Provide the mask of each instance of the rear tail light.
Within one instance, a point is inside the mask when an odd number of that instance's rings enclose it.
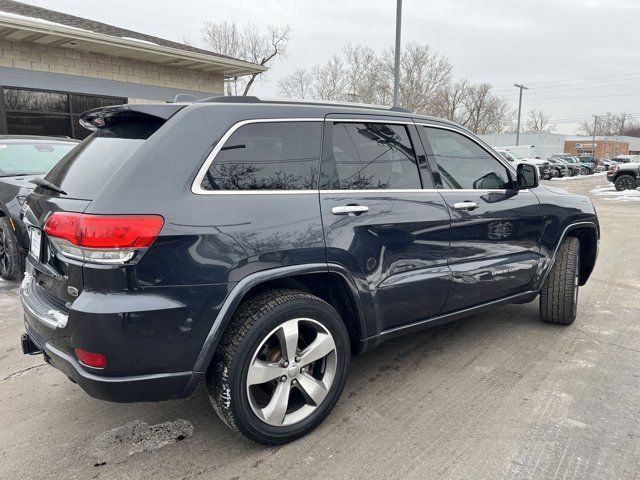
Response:
[[[132,259],[138,251],[149,247],[156,238],[164,223],[163,217],[156,215],[95,215],[70,212],[55,212],[46,219],[44,229],[55,249],[66,257],[89,262],[108,264],[124,263]]]
[[[84,365],[93,368],[100,369],[104,369],[106,366],[106,356],[103,354],[91,352],[77,348],[76,347],[75,353],[80,362]]]

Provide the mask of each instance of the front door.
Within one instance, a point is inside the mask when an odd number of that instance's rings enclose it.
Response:
[[[515,172],[464,132],[433,126],[420,126],[430,162],[437,170],[435,181],[451,215],[451,237],[449,263],[453,276],[451,290],[443,312],[450,312],[516,294],[527,290],[532,286],[540,259],[540,245],[539,240],[543,224],[542,210],[537,198],[531,190],[519,191],[514,188]]]
[[[438,314],[444,306],[450,285],[451,273],[447,265],[449,245],[449,212],[441,196],[434,190],[431,175],[421,175],[420,171],[427,168],[424,155],[416,154],[416,147],[422,148],[415,125],[409,119],[404,122],[396,117],[384,119],[370,117],[341,119],[329,116],[326,120],[322,163],[320,200],[328,261],[345,266],[368,291],[372,300],[375,324],[370,327],[378,331],[413,322]],[[426,186],[430,191],[422,190],[422,181]]]

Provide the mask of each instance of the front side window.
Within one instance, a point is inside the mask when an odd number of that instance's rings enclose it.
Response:
[[[330,161],[323,163],[323,177],[327,177],[328,189],[345,190],[410,189],[421,189],[421,184],[414,150],[405,126],[379,123],[367,123],[335,122],[333,126],[333,155]]]
[[[457,132],[437,128],[423,127],[444,188],[449,189],[508,189],[510,185],[510,177],[507,168],[492,156],[482,147],[467,137]]]
[[[308,190],[317,188],[318,170],[321,146],[322,122],[266,122],[245,125],[237,129],[227,140],[209,167],[200,186],[206,190]]]

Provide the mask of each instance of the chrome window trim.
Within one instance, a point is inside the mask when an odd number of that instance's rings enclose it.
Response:
[[[240,121],[232,125],[215,145],[200,168],[192,184],[191,189],[192,193],[200,195],[223,194],[272,194],[276,193],[280,194],[285,193],[295,194],[306,193],[317,193],[317,189],[311,190],[206,190],[201,187],[202,183],[207,171],[217,155],[231,135],[240,128],[246,125],[259,123],[304,122],[324,122],[324,117],[317,118],[268,118],[252,119]]]
[[[427,189],[413,189],[337,190],[209,190],[202,189],[201,185],[208,169],[215,158],[231,135],[241,127],[249,124],[283,122],[331,122],[338,123],[342,122],[361,123],[381,123],[407,125],[413,125],[452,131],[462,135],[472,141],[515,175],[517,175],[516,169],[484,146],[462,129],[444,125],[421,122],[373,118],[369,119],[353,118],[313,117],[315,118],[265,118],[242,120],[232,125],[215,145],[198,171],[191,187],[192,193],[199,195],[258,195],[291,194],[295,195],[325,193],[333,194],[346,193],[407,193],[430,192],[469,192],[492,192],[507,193],[507,189]],[[518,192],[526,192],[530,190],[522,190]]]

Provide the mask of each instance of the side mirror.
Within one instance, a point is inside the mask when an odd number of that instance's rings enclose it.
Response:
[[[532,164],[524,164],[522,163],[517,165],[517,183],[518,189],[528,189],[537,187],[539,184],[539,175],[537,166]]]

